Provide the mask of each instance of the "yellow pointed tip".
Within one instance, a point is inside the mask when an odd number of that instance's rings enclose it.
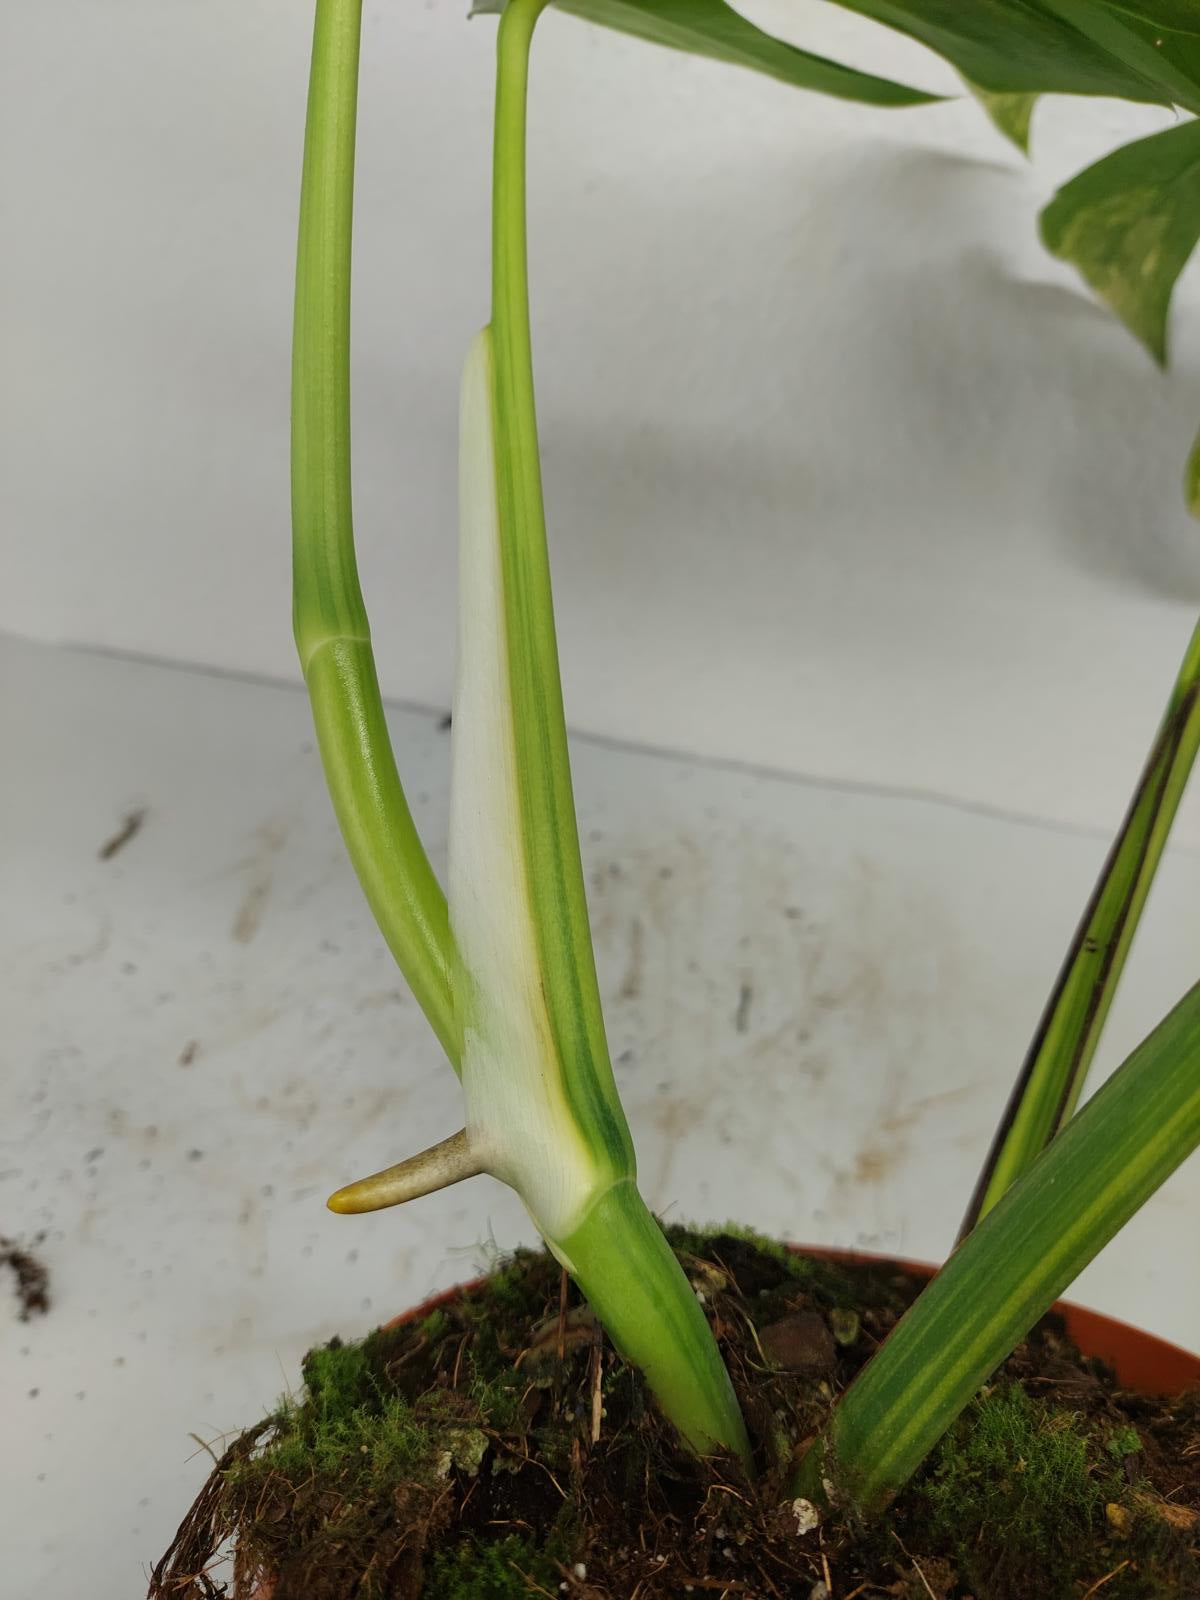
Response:
[[[358,1214],[381,1210],[433,1192],[469,1177],[477,1175],[483,1170],[464,1129],[409,1159],[337,1190],[326,1202],[328,1209],[340,1214]]]

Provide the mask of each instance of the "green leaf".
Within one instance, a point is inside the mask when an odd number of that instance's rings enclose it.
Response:
[[[1186,506],[1193,516],[1200,518],[1200,433],[1194,441],[1186,464],[1184,476],[1184,493]]]
[[[1033,93],[1019,93],[997,94],[973,85],[969,86],[995,125],[1023,154],[1028,155],[1032,112],[1039,96]]]
[[[389,946],[457,1071],[460,1045],[450,988],[453,956],[446,903],[413,824],[391,750],[355,560],[350,477],[350,268],[361,0],[317,0],[304,153],[296,279],[292,388],[292,485],[294,630],[329,790],[352,862]]]
[[[1200,1143],[1200,985],[1188,994],[1083,1108],[949,1259],[840,1400],[824,1436],[800,1465],[791,1492],[813,1499],[846,1499],[867,1511],[881,1506],[900,1489],[982,1384],[1084,1267]]]
[[[1194,0],[1131,0],[1104,0],[1108,7],[1153,28],[1192,34],[1200,34],[1200,9]]]
[[[1128,952],[1200,745],[1200,624],[1194,632],[1134,797],[1077,929],[986,1162],[962,1231],[967,1233],[1039,1155],[1072,1116],[1118,986]]]
[[[1168,312],[1175,282],[1200,236],[1200,120],[1193,120],[1126,146],[1093,165],[1064,186],[1041,214],[1041,233],[1050,252],[1074,264],[1090,284],[1161,363],[1166,361]]]
[[[1200,39],[1177,33],[1162,33],[1158,27],[1117,11],[1105,0],[1036,0],[1043,10],[1055,15],[1129,71],[1155,86],[1165,103],[1176,104],[1194,111],[1200,110]]]
[[[1159,85],[1157,68],[1149,77],[1037,0],[863,0],[835,0],[840,5],[911,36],[949,61],[971,84],[995,94],[1054,93],[1115,96],[1140,101],[1169,102],[1171,96]]]
[[[789,85],[877,106],[900,107],[934,102],[943,98],[859,71],[785,43],[760,30],[722,0],[555,0],[557,10],[677,50],[756,70]]]

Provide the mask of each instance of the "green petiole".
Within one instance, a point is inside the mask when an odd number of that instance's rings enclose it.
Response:
[[[381,699],[355,557],[351,493],[349,349],[353,188],[361,0],[317,0],[306,127],[297,261],[292,380],[292,488],[294,629],[328,787],[352,863],[384,937],[457,1072],[462,1048],[449,985],[453,954],[445,898],[418,837],[396,768]]]
[[[493,319],[469,354],[463,386],[461,490],[462,504],[460,660],[454,715],[450,903],[461,966],[455,985],[465,1042],[463,1078],[469,1141],[485,1166],[520,1193],[543,1237],[589,1298],[618,1350],[641,1368],[664,1410],[696,1451],[724,1448],[750,1467],[749,1442],[732,1387],[696,1295],[637,1191],[634,1151],[611,1069],[596,977],[575,816],[555,632],[537,436],[526,267],[525,138],[529,46],[544,0],[510,0],[499,24],[493,190]]]
[[[965,1235],[994,1205],[1072,1117],[1120,980],[1134,935],[1200,745],[1200,626],[1194,631],[1133,799],[1078,927],[999,1128],[962,1227]]]
[[[962,1243],[839,1401],[823,1437],[800,1465],[793,1492],[810,1498],[848,1500],[864,1511],[876,1509],[898,1491],[982,1384],[1074,1278],[1200,1142],[1200,991],[1194,987],[1082,1109]]]

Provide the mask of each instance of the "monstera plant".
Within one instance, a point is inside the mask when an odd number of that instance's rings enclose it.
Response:
[[[509,0],[480,7],[498,13],[490,322],[470,344],[461,388],[460,607],[447,884],[438,883],[409,812],[389,738],[356,568],[351,512],[349,382],[351,232],[361,0],[317,0],[301,204],[293,374],[294,617],[297,642],[330,791],[348,850],[379,926],[462,1086],[465,1126],[431,1149],[338,1191],[328,1204],[342,1214],[377,1210],[487,1171],[517,1191],[545,1244],[691,1452],[725,1459],[750,1484],[762,1467],[702,1297],[638,1192],[633,1143],[610,1065],[588,922],[560,684],[535,412],[525,228],[526,107],[531,38],[549,0]],[[794,1501],[801,1534],[837,1506],[868,1516],[895,1497],[985,1382],[1086,1264],[1200,1142],[1200,986],[1190,992],[1081,1108],[1080,1092],[1200,740],[1200,631],[1189,646],[1128,812],[1073,941],[966,1214],[959,1246],[808,1437],[791,1450],[777,1488]],[[940,52],[1007,136],[1026,149],[1036,98],[1044,94],[1113,96],[1179,108],[1177,125],[1116,151],[1064,185],[1041,217],[1046,246],[1073,265],[1161,362],[1166,358],[1170,294],[1200,230],[1200,2],[1175,0],[836,0]],[[880,106],[917,108],[934,97],[771,38],[721,0],[558,0],[555,10],[808,89]]]

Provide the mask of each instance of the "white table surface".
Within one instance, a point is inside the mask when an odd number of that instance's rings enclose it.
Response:
[[[336,1218],[322,1204],[332,1187],[409,1153],[460,1125],[457,1086],[374,929],[342,852],[313,751],[305,696],[295,689],[0,639],[1,895],[0,1233],[39,1244],[54,1285],[49,1315],[22,1324],[7,1283],[0,1283],[0,1596],[131,1600],[209,1466],[192,1435],[211,1439],[250,1420],[296,1377],[303,1350],[337,1331],[355,1335],[531,1235],[516,1199],[486,1178],[376,1218]],[[1106,843],[1101,834],[1013,820],[942,802],[830,786],[582,740],[573,751],[598,958],[613,1050],[651,1204],[673,1218],[738,1219],[789,1237],[937,1257],[949,1245],[978,1162]],[[1193,1265],[1200,1163],[1187,1164],[1079,1281],[1074,1296],[1200,1348],[1200,1286],[1193,1271],[1172,1277],[1180,1250]],[[1117,1061],[1200,971],[1200,856],[1171,851],[1103,1050],[1102,1070]],[[436,711],[395,710],[391,719],[401,768],[435,862],[442,859],[449,745]],[[141,806],[142,829],[108,861],[97,850]]]

